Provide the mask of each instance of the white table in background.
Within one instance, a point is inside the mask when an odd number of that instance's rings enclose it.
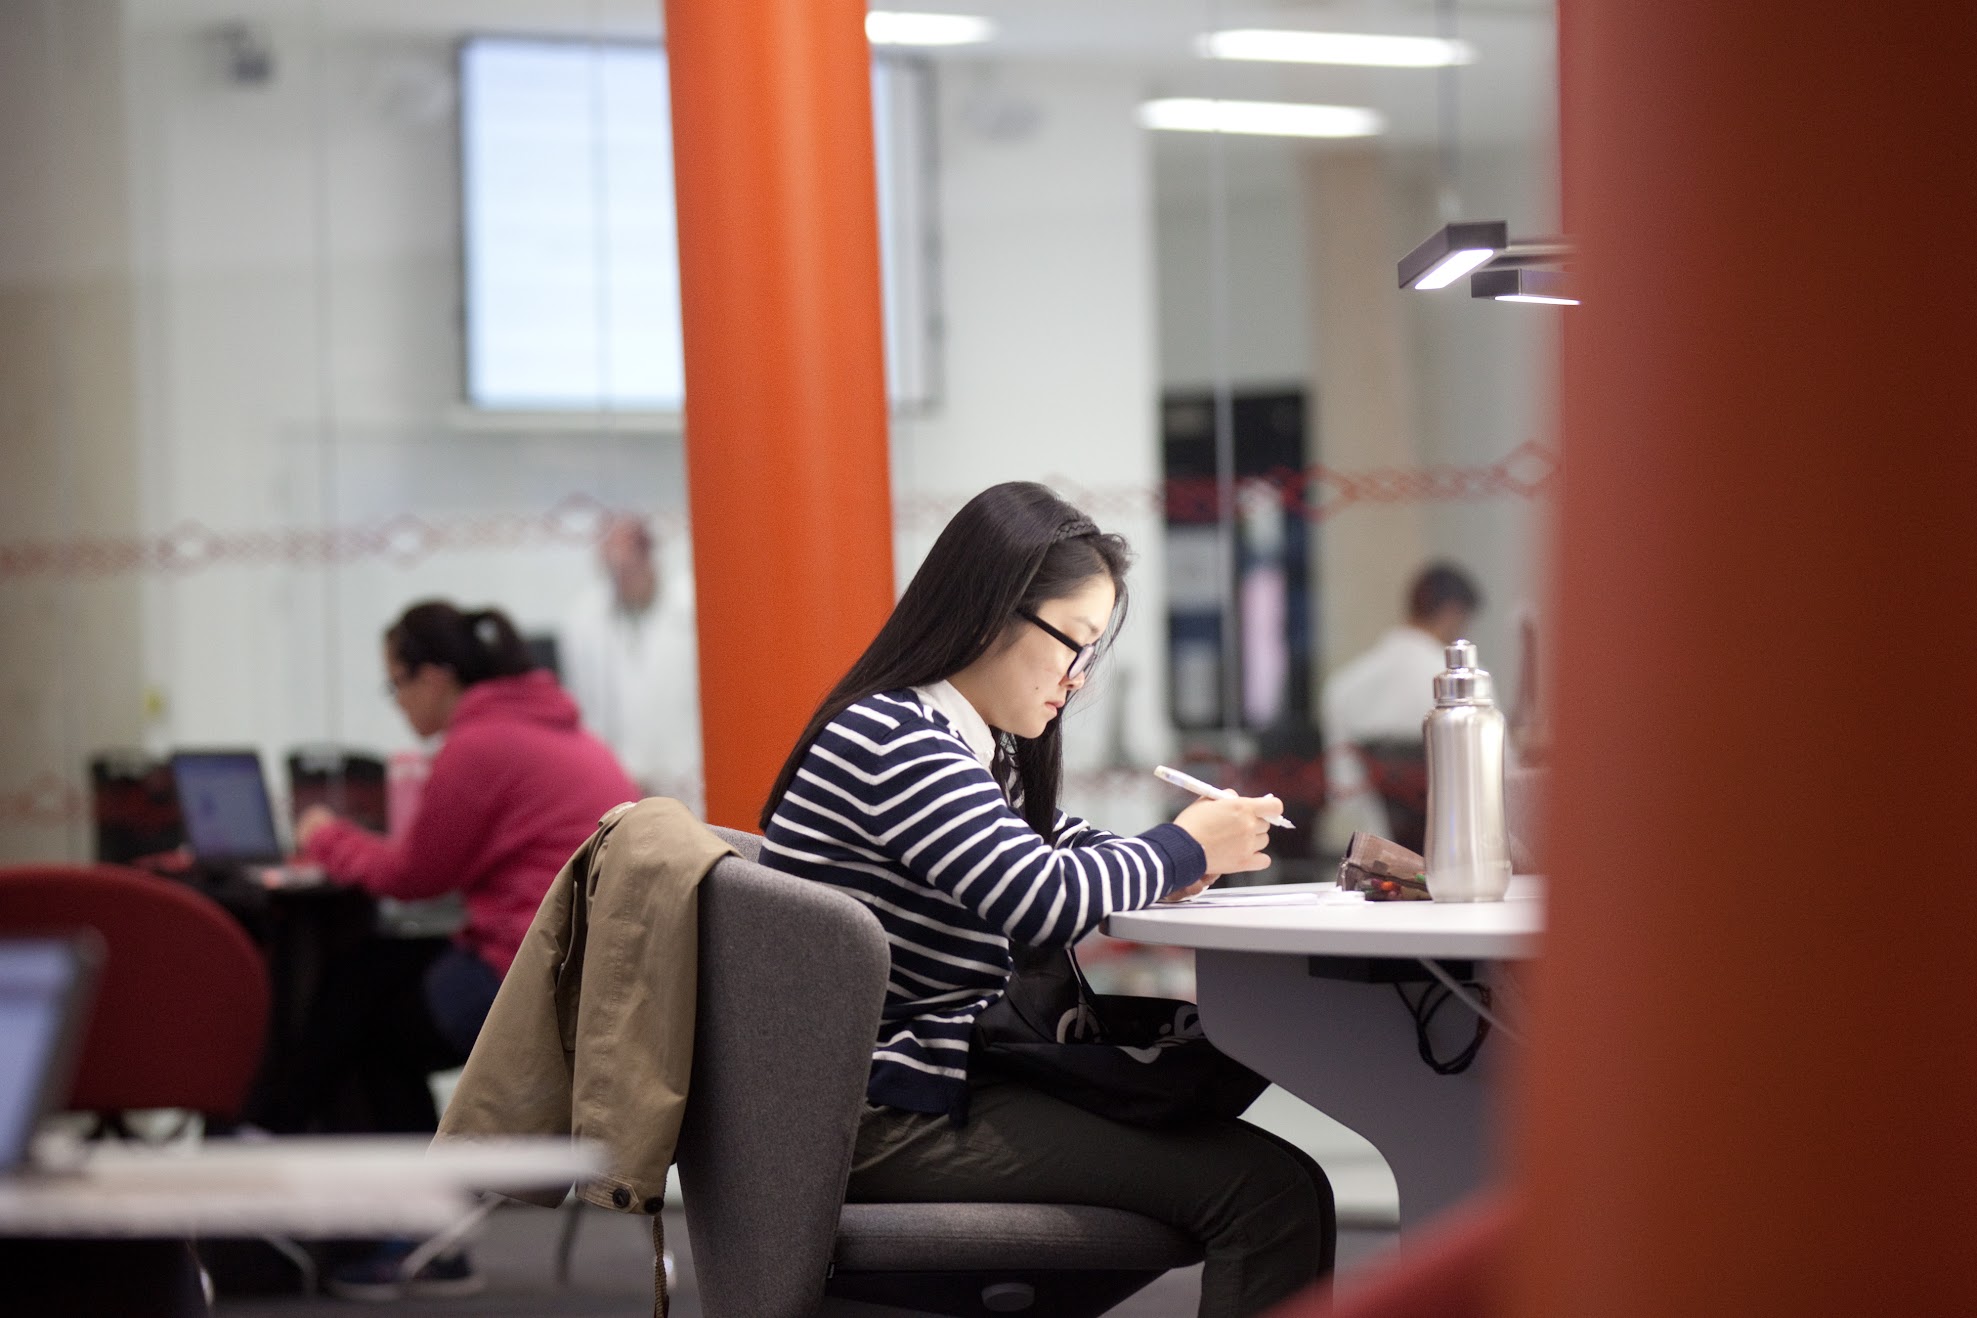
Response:
[[[139,1238],[395,1235],[430,1236],[456,1225],[473,1209],[476,1192],[553,1186],[587,1179],[602,1172],[601,1149],[551,1137],[431,1144],[426,1136],[407,1137],[304,1137],[155,1147],[95,1143],[80,1150],[75,1165],[0,1180],[0,1237]]]
[[[1542,925],[1541,880],[1520,875],[1503,903],[1331,902],[1332,883],[1231,889],[1212,902],[1192,902],[1112,915],[1104,931],[1115,938],[1195,949],[1198,999],[1204,1029],[1222,1050],[1369,1140],[1392,1168],[1399,1193],[1402,1225],[1420,1221],[1480,1186],[1494,1151],[1492,1075],[1512,1041],[1494,1032],[1469,1070],[1448,1077],[1434,1072],[1420,1057],[1413,1019],[1390,983],[1342,977],[1418,966],[1419,960],[1474,962],[1475,977],[1488,981],[1496,964],[1535,956]],[[1437,1052],[1446,1057],[1471,1033],[1476,1018],[1461,1003],[1450,1002],[1435,1017]]]

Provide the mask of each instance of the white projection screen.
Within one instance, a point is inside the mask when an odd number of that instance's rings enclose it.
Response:
[[[491,411],[677,413],[684,401],[668,82],[664,50],[658,45],[479,36],[462,43],[459,52],[466,402]],[[922,64],[881,59],[873,68],[889,394],[896,408],[926,405],[935,394],[929,185],[931,134],[926,130],[930,74]]]

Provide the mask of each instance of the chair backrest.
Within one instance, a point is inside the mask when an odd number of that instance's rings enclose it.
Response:
[[[738,851],[748,861],[759,861],[763,840],[761,835],[716,825],[709,825],[710,830]]]
[[[148,1108],[184,1108],[215,1116],[234,1117],[244,1104],[265,1043],[270,989],[264,959],[233,917],[211,899],[177,882],[114,866],[43,865],[0,868],[0,932],[12,934],[94,928],[103,940],[105,958],[67,1107],[77,1111],[118,1112]]]
[[[322,804],[372,832],[384,833],[388,830],[386,761],[376,755],[329,746],[293,749],[286,757],[291,825],[311,805]]]
[[[91,806],[96,860],[118,865],[179,847],[186,841],[183,820],[169,764],[140,751],[104,751],[90,758]]]
[[[792,877],[736,855],[720,860],[700,885],[698,1003],[692,1084],[677,1152],[702,1310],[712,1318],[791,1318],[812,1313],[820,1303],[846,1184],[889,967],[888,943],[875,917],[857,900],[828,886]]]

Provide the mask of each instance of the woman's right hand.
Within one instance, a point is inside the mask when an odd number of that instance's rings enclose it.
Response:
[[[1268,819],[1281,813],[1282,804],[1274,795],[1254,798],[1202,799],[1181,812],[1174,822],[1193,837],[1201,846],[1207,858],[1207,872],[1215,875],[1267,869],[1271,862],[1264,850],[1268,836]]]
[[[337,817],[329,807],[321,804],[313,804],[305,809],[297,820],[295,832],[297,850],[303,849],[323,827],[335,821]]]

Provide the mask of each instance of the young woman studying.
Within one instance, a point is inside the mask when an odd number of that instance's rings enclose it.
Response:
[[[820,706],[784,766],[763,814],[765,864],[846,890],[873,909],[891,941],[892,968],[848,1190],[850,1200],[1060,1202],[1114,1206],[1152,1216],[1194,1236],[1205,1248],[1200,1314],[1217,1317],[1256,1314],[1329,1270],[1335,1232],[1330,1186],[1314,1162],[1273,1136],[1239,1121],[1212,1119],[1158,1129],[1116,1122],[1017,1082],[970,1078],[969,1043],[974,1019],[1003,993],[1012,969],[1011,947],[1066,947],[1094,930],[1107,914],[1195,894],[1221,874],[1265,869],[1267,821],[1282,809],[1275,797],[1204,800],[1138,837],[1118,837],[1058,811],[1062,715],[1125,614],[1128,546],[1038,484],[1009,482],[976,495],[948,524],[872,644]]]
[[[298,848],[337,881],[377,895],[412,900],[461,892],[466,921],[455,939],[375,939],[329,970],[310,1019],[301,1073],[280,1089],[265,1123],[278,1130],[366,1128],[389,1131],[432,1131],[437,1121],[425,1076],[463,1061],[543,896],[564,861],[589,837],[604,811],[639,794],[607,746],[580,727],[577,708],[549,672],[536,669],[514,625],[498,610],[463,611],[446,601],[426,601],[408,608],[384,633],[383,658],[389,691],[413,731],[422,738],[444,734],[411,825],[400,839],[380,837],[318,805],[298,819]],[[355,1098],[356,1111],[333,1106]]]
[[[292,1064],[271,1077],[250,1118],[273,1131],[430,1132],[438,1125],[427,1074],[464,1063],[544,894],[567,858],[593,833],[602,814],[639,793],[606,744],[581,728],[577,707],[548,671],[537,669],[511,621],[496,609],[468,610],[435,599],[410,606],[384,633],[386,687],[413,731],[422,738],[444,734],[409,829],[397,840],[380,837],[318,805],[304,812],[297,824],[298,847],[336,882],[403,900],[461,892],[466,921],[454,939],[370,937],[324,967]],[[332,1270],[325,1282],[332,1293],[350,1298],[391,1300],[401,1293],[398,1265],[417,1242],[395,1239]],[[461,1293],[480,1285],[463,1250],[435,1258],[411,1285],[421,1294]]]

